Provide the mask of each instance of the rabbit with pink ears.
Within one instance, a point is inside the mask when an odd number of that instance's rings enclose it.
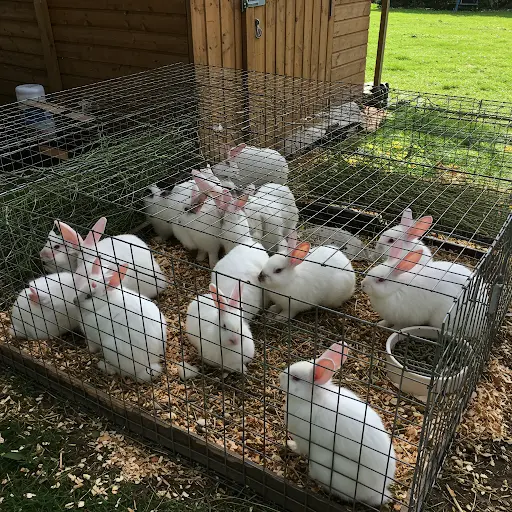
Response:
[[[294,231],[288,238],[289,255],[276,254],[270,258],[257,279],[268,292],[268,299],[275,304],[268,311],[282,315],[277,319],[284,320],[295,317],[299,313],[313,308],[318,305],[332,308],[339,307],[353,295],[355,288],[355,274],[349,259],[335,246],[323,246],[312,248],[309,242],[303,242],[297,245],[296,235]]]
[[[415,221],[413,218],[413,213],[411,209],[407,207],[402,214],[401,220],[400,224],[386,230],[380,237],[376,245],[374,252],[380,257],[388,257],[390,249],[397,240],[403,241],[401,256],[405,256],[406,252],[417,250],[422,251],[421,266],[426,264],[433,258],[430,249],[420,240],[432,226],[433,220],[432,216],[425,216]]]
[[[303,361],[292,364],[280,375],[280,387],[286,394],[286,416],[287,430],[294,440],[287,444],[292,450],[309,458],[309,475],[328,491],[347,501],[358,501],[377,507],[388,502],[392,496],[389,487],[393,482],[396,465],[396,459],[391,440],[378,414],[364,401],[354,393],[333,383],[331,379],[348,356],[348,346],[335,343],[318,358],[310,361]]]
[[[381,325],[392,327],[398,330],[408,326],[424,325],[441,328],[448,314],[454,320],[459,306],[455,301],[469,285],[472,277],[472,271],[460,264],[447,261],[429,261],[425,266],[422,262],[425,253],[419,248],[405,253],[402,240],[397,240],[391,248],[389,257],[386,262],[371,269],[361,283],[362,288],[369,296],[372,306],[383,319]],[[480,320],[465,327],[467,336],[477,336],[483,327],[482,323],[488,303],[487,293],[484,288],[477,290],[476,298],[470,300],[474,303],[464,309],[468,314]]]
[[[221,368],[225,371],[232,372],[247,373],[246,365],[253,359],[255,352],[253,338],[249,325],[243,316],[243,312],[240,306],[240,297],[243,291],[244,283],[238,282],[231,291],[231,295],[227,298],[212,282],[209,287],[210,293],[202,295],[190,303],[187,311],[186,328],[186,333],[190,343],[194,346],[205,364]]]
[[[164,358],[167,335],[166,320],[155,303],[135,292],[123,287],[122,283],[127,277],[128,265],[120,265],[119,269],[112,270],[113,264],[109,262],[101,262],[97,257],[92,263],[89,276],[75,275],[77,290],[75,305],[80,308],[81,320],[81,328],[85,335],[90,352],[101,351],[104,359],[97,364],[99,368],[109,374],[119,374],[140,381],[149,381],[158,377],[163,371],[161,362]]]
[[[63,222],[55,221],[66,244],[67,252],[66,256],[71,252],[76,255],[76,266],[74,273],[83,276],[87,276],[93,261],[99,256],[105,261],[112,262],[124,262],[129,266],[124,286],[150,298],[154,298],[167,287],[168,282],[146,243],[136,236],[131,234],[127,234],[101,239],[108,219],[101,217],[84,240],[73,228]]]

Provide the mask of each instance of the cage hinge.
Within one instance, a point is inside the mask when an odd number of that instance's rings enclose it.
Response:
[[[489,308],[488,312],[489,316],[494,316],[498,309],[499,302],[504,285],[503,282],[503,277],[501,274],[498,278],[498,282],[493,286],[490,300],[489,304]]]

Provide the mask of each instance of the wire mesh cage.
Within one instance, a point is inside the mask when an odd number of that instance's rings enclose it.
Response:
[[[375,99],[356,86],[180,64],[2,107],[0,168],[2,325],[0,351],[3,359],[33,378],[103,412],[117,422],[252,488],[289,510],[378,510],[382,504],[419,511],[433,482],[510,303],[511,243],[510,187],[512,163],[512,104],[392,90]]]

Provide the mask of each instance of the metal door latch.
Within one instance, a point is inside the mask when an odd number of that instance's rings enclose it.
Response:
[[[242,12],[245,12],[246,9],[250,7],[254,7],[263,6],[266,4],[266,0],[241,0],[242,2]]]
[[[260,21],[259,19],[255,19],[255,37],[259,39],[262,35],[262,29],[260,25]]]

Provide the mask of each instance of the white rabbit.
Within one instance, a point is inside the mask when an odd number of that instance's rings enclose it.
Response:
[[[393,327],[398,330],[405,327],[420,325],[425,325],[440,328],[454,303],[454,299],[460,296],[463,290],[469,283],[473,272],[462,265],[446,261],[431,261],[424,266],[421,262],[424,254],[420,247],[403,255],[403,242],[399,240],[390,248],[390,256],[386,262],[371,269],[361,284],[363,291],[368,294],[373,308],[383,319],[381,325]],[[475,303],[466,308],[467,314],[479,319],[484,319],[487,305],[487,292],[481,288],[475,298],[469,299]],[[476,337],[483,327],[481,321],[466,328],[466,334]],[[457,310],[453,310],[450,316],[454,319]]]
[[[285,318],[293,318],[300,312],[311,309],[316,305],[330,307],[339,307],[343,303],[351,298],[355,288],[355,274],[351,264],[344,254],[335,247],[329,246],[322,246],[311,249],[309,242],[303,242],[296,247],[295,233],[289,237],[290,256],[278,254],[271,257],[260,274],[258,279],[268,292],[268,298],[275,304],[269,310],[274,313],[280,313]]]
[[[227,254],[238,245],[246,245],[251,246],[257,243],[252,237],[244,208],[248,200],[248,194],[245,193],[236,199],[227,189],[224,189],[221,195],[215,198],[218,210],[223,213],[222,223],[222,227],[220,235],[221,242]]]
[[[20,292],[11,312],[12,327],[10,332],[14,337],[29,339],[45,339],[58,336],[77,328],[80,314],[73,302],[76,297],[76,290],[72,274],[67,272],[44,275],[29,283],[28,287]]]
[[[293,194],[287,186],[274,183],[267,183],[260,188],[255,195],[251,195],[245,206],[245,211],[253,238],[262,244],[267,250],[278,253],[285,253],[287,248],[287,238],[296,228],[299,217]]]
[[[108,268],[109,263],[102,262],[97,258],[92,264],[90,277],[76,276],[78,291],[75,303],[79,306],[82,319],[81,326],[92,353],[102,349],[104,360],[98,363],[99,368],[109,374],[117,373],[123,376],[130,376],[136,380],[147,381],[159,376],[162,371],[161,361],[164,357],[167,335],[166,322],[158,307],[147,298],[121,286],[121,282],[125,278],[128,267],[122,264],[116,272]]]
[[[214,268],[211,277],[211,282],[215,284],[218,289],[231,290],[238,286],[239,281],[245,283],[241,300],[241,307],[244,319],[250,321],[262,308],[264,304],[264,291],[258,283],[258,276],[268,261],[269,257],[264,248],[261,244],[255,243],[250,246],[246,245],[239,245],[235,247],[218,262]]]
[[[230,179],[243,188],[249,184],[253,184],[257,187],[270,182],[285,185],[288,175],[288,165],[285,158],[277,151],[269,148],[261,148],[245,145],[247,144],[240,144],[234,148],[227,149],[226,154],[226,159],[212,167],[212,171],[216,176]]]
[[[150,298],[155,297],[167,287],[168,283],[167,279],[160,268],[147,244],[135,235],[127,234],[110,237],[100,240],[105,228],[107,220],[104,216],[96,224],[85,240],[74,230],[64,222],[56,222],[65,241],[73,247],[78,252],[76,274],[87,276],[92,263],[98,255],[106,262],[123,262],[127,264],[129,269],[123,286]]]
[[[67,271],[74,272],[77,267],[77,259],[80,252],[79,247],[72,243],[66,242],[62,236],[57,234],[54,230],[51,229],[44,247],[40,252],[40,257],[47,273],[54,273]],[[101,218],[88,234],[84,242],[85,246],[90,246],[93,242],[94,236],[97,229],[101,229],[102,225],[102,220]],[[59,221],[55,221],[56,226]]]
[[[210,268],[213,268],[217,262],[221,242],[219,238],[222,222],[222,212],[218,209],[214,199],[208,195],[217,195],[221,193],[221,189],[207,180],[207,176],[199,171],[193,170],[195,188],[191,191],[190,199],[182,199],[192,205],[186,208],[182,214],[173,220],[173,232],[177,239],[189,250],[197,250],[197,261],[204,261],[208,256]]]
[[[297,452],[309,458],[309,475],[327,490],[345,500],[362,502],[375,507],[388,502],[392,496],[389,487],[393,482],[396,465],[396,458],[392,443],[380,417],[366,402],[349,390],[334,384],[331,378],[347,357],[348,347],[334,344],[316,360],[299,362],[291,365],[280,376],[280,387],[286,394],[286,418],[288,431],[293,438]]]
[[[168,203],[170,203],[169,199],[172,193],[171,191],[164,189],[160,189],[155,184],[149,187],[151,194],[144,198],[145,210],[147,217],[157,235],[163,240],[169,239],[173,234],[172,225],[171,220],[182,212],[175,213]]]
[[[414,221],[412,210],[407,207],[402,215],[400,224],[385,231],[380,237],[375,248],[375,253],[380,257],[387,257],[391,246],[398,240],[403,240],[403,252],[400,256],[404,256],[408,252],[418,249],[422,250],[423,254],[421,262],[422,265],[427,264],[432,258],[432,254],[429,248],[420,240],[431,227],[433,220],[432,216],[426,216]]]
[[[255,352],[254,344],[250,328],[243,316],[240,307],[240,295],[243,290],[244,284],[239,282],[233,289],[229,299],[222,295],[222,291],[212,283],[209,287],[211,294],[199,295],[188,307],[186,325],[186,333],[191,344],[196,348],[205,364],[220,367],[226,371],[243,373],[247,372],[246,365],[253,359]]]

